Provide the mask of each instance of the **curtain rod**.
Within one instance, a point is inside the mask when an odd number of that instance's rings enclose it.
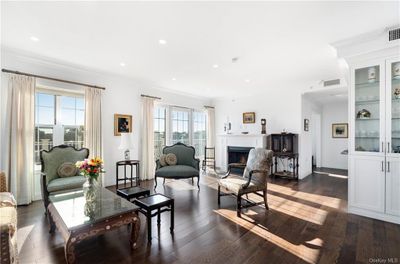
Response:
[[[85,86],[93,88],[105,90],[107,88],[94,85],[87,84],[78,82],[65,80],[51,77],[44,76],[33,74],[22,72],[9,70],[7,69],[2,69],[2,72],[15,74],[28,76],[37,78],[50,80],[54,81],[61,82],[65,83],[78,85]]]
[[[209,108],[214,109],[216,107],[204,105],[204,108]]]
[[[141,94],[141,97],[145,97],[150,98],[161,100],[161,98],[159,97],[151,96],[143,94]]]

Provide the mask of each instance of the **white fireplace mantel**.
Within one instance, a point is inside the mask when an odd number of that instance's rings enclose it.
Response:
[[[267,144],[267,135],[263,134],[221,134],[217,136],[217,158],[216,163],[217,161],[217,166],[223,169],[227,169],[227,150],[228,146],[260,148],[266,148]]]

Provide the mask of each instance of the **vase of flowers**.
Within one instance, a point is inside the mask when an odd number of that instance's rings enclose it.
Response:
[[[80,170],[80,174],[86,177],[86,181],[83,185],[83,189],[85,197],[87,201],[93,201],[96,199],[97,187],[97,180],[100,174],[100,173],[104,172],[103,167],[103,161],[101,158],[97,157],[95,158],[90,159],[86,159],[83,161],[79,161],[76,163],[76,167]]]

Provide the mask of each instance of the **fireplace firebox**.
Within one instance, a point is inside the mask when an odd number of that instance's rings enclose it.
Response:
[[[248,157],[250,150],[254,147],[244,147],[232,146],[228,146],[227,151],[228,160],[228,164],[236,163],[246,165]],[[242,168],[232,168],[232,173],[239,174],[243,174],[244,169]]]

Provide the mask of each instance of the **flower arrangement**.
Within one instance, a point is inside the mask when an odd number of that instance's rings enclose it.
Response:
[[[100,173],[105,172],[103,169],[103,164],[104,164],[103,160],[99,157],[94,157],[96,158],[88,159],[84,159],[86,160],[76,162],[76,167],[80,170],[80,174],[85,176],[89,178],[97,180],[98,177]]]

